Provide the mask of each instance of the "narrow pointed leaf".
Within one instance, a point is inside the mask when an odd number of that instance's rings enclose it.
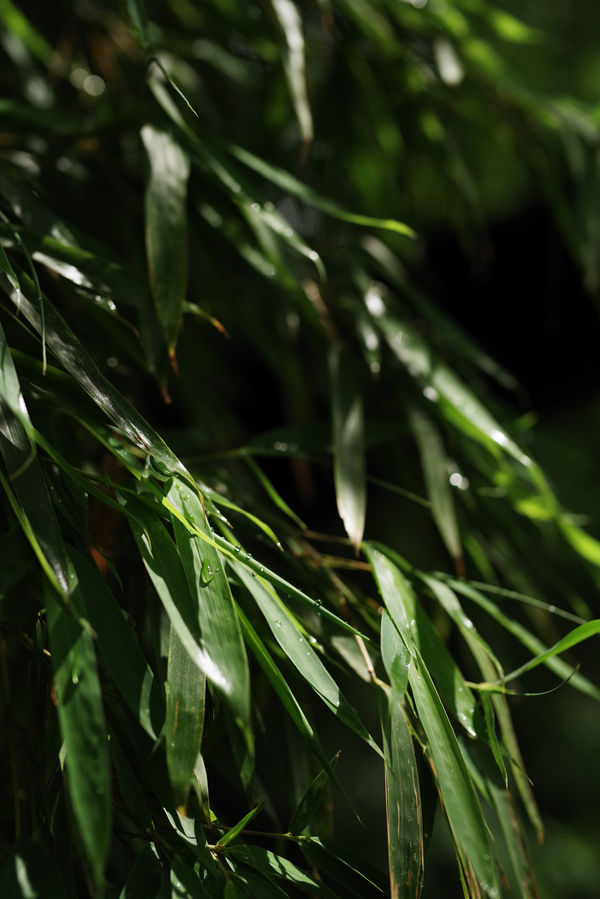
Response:
[[[416,237],[415,232],[407,225],[394,219],[383,219],[349,212],[335,202],[323,196],[307,186],[283,169],[273,166],[245,149],[229,143],[228,149],[233,156],[248,167],[291,194],[297,196],[308,204],[333,217],[359,226],[378,228],[395,232],[410,237]]]
[[[289,833],[301,834],[309,825],[322,804],[327,787],[330,782],[330,777],[328,771],[324,769],[317,774],[300,800],[295,809],[288,826]],[[339,758],[340,751],[330,761],[331,769],[334,769]]]
[[[102,884],[110,846],[111,824],[111,783],[107,733],[93,639],[74,617],[68,613],[48,585],[45,591],[52,665],[60,729],[65,747],[65,759],[68,790],[79,833],[93,881],[98,887]],[[78,591],[72,596],[73,603],[81,612],[81,599]]]
[[[67,899],[67,894],[57,862],[36,837],[20,837],[4,856],[0,874],[0,895],[5,899]]]
[[[538,655],[523,665],[506,675],[504,679],[507,681],[513,680],[522,674],[546,662],[553,657],[566,651],[581,642],[600,633],[600,619],[595,619],[578,626],[558,641],[552,647]]]
[[[378,698],[384,748],[388,845],[388,859],[390,878],[390,896],[394,899],[411,899],[420,895],[422,887],[424,858],[420,790],[413,745],[401,698],[394,689],[382,689]]]
[[[187,284],[187,225],[186,208],[187,186],[190,169],[190,158],[171,135],[150,125],[142,127],[141,136],[149,162],[149,175],[145,198],[145,220],[149,278],[156,309],[170,355],[174,357],[176,342],[182,318]]]
[[[449,480],[446,455],[440,434],[434,423],[417,408],[412,408],[410,415],[411,425],[418,447],[433,518],[448,551],[458,566],[462,564],[462,549],[453,497]]]
[[[381,751],[358,716],[356,712],[343,695],[338,685],[310,645],[308,637],[305,633],[300,631],[294,620],[271,586],[258,577],[254,576],[239,563],[231,563],[231,566],[247,589],[252,595],[268,623],[273,635],[290,661],[322,700],[338,718],[381,755]]]
[[[166,722],[165,729],[167,765],[176,806],[184,815],[200,748],[204,719],[205,687],[206,677],[194,662],[185,648],[174,627],[170,629],[166,691]]]
[[[155,739],[155,726],[160,725],[161,702],[153,673],[145,659],[130,625],[126,622],[123,613],[110,589],[91,560],[70,549],[70,554],[75,566],[87,617],[97,637],[97,646],[101,659],[128,707],[149,735]],[[151,712],[153,708],[160,721],[153,721]]]
[[[226,697],[235,721],[244,733],[249,748],[252,744],[250,718],[250,683],[247,659],[235,605],[224,569],[224,563],[212,542],[202,541],[185,527],[179,519],[174,519],[173,525],[179,552],[190,591],[198,607],[198,615],[203,645],[227,683]],[[200,532],[210,539],[211,535],[202,504],[196,493],[188,489],[182,482],[174,480],[167,497],[172,506]]]
[[[272,6],[282,31],[285,41],[285,47],[283,52],[284,66],[303,142],[308,143],[313,139],[313,128],[312,117],[307,93],[304,45],[304,39],[301,16],[297,7],[291,0],[271,0]]]
[[[366,512],[366,486],[364,444],[364,419],[362,398],[352,362],[338,343],[332,345],[329,358],[332,395],[334,468],[337,508],[347,533],[357,553],[363,537]]]
[[[249,812],[235,825],[219,839],[217,845],[224,847],[234,840],[244,829],[247,825],[261,810],[264,804],[264,800]]]
[[[164,465],[167,471],[179,473],[188,480],[189,476],[182,464],[159,436],[136,410],[105,377],[67,324],[47,298],[43,296],[39,303],[30,298],[33,294],[33,282],[24,273],[19,273],[21,292],[15,292],[4,275],[0,272],[0,284],[16,307],[20,309],[23,316],[40,335],[45,332],[45,339],[48,349],[109,418],[134,445],[153,455],[159,464]],[[43,323],[41,312],[43,307]]]
[[[54,588],[66,598],[71,591],[66,555],[58,524],[42,469],[35,455],[35,447],[32,439],[33,429],[7,342],[3,331],[0,326],[0,451],[9,476],[9,482],[0,474],[1,482],[12,506],[13,510],[45,573]]]
[[[371,548],[369,555],[379,589],[387,608],[402,639],[412,655],[409,671],[409,682],[419,718],[427,737],[434,771],[441,797],[459,855],[469,863],[479,884],[485,895],[498,897],[499,891],[489,834],[471,778],[468,772],[456,737],[429,673],[415,642],[400,594],[403,587],[394,573],[395,566],[382,554]]]

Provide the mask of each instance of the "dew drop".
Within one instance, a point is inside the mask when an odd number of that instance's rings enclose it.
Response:
[[[241,549],[240,545],[238,545],[234,547],[234,550],[236,553],[240,553]]]
[[[275,621],[274,619],[274,625],[278,628],[282,628],[282,622],[280,619],[276,619]]]
[[[214,572],[210,564],[206,558],[202,563],[200,578],[201,584],[202,586],[206,586],[213,580],[214,576]]]

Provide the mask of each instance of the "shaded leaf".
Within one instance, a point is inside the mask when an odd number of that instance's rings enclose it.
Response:
[[[110,846],[112,798],[107,732],[93,640],[74,617],[60,603],[48,585],[45,590],[51,657],[60,729],[64,743],[68,791],[86,858],[94,882],[98,887],[102,884]],[[72,601],[76,609],[82,605],[79,589],[73,594]]]
[[[330,781],[329,772],[323,768],[315,777],[298,803],[290,820],[288,827],[289,832],[295,834],[301,834],[310,824],[314,816],[318,811],[323,802],[325,792]],[[339,758],[340,751],[330,760],[330,768],[334,769]]]
[[[303,142],[308,143],[313,139],[313,123],[307,93],[303,30],[301,17],[297,7],[291,0],[270,0],[285,40],[285,47],[283,55],[285,70]]]
[[[140,132],[149,162],[149,175],[145,198],[145,220],[149,278],[156,308],[170,355],[174,359],[176,342],[182,318],[187,282],[187,231],[186,208],[187,185],[190,169],[189,157],[171,135],[150,125],[145,125]]]

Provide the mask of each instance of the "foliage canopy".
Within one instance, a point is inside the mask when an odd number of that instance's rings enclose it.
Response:
[[[537,182],[592,295],[600,284],[595,184],[599,116],[582,102],[542,92],[530,79],[521,52],[552,55],[549,33],[484,0],[305,0],[92,3],[35,4],[28,15],[8,0],[0,6],[3,22],[0,181],[0,472],[1,497],[0,656],[3,714],[2,895],[275,897],[289,895],[419,897],[423,888],[434,816],[444,821],[465,896],[537,895],[526,844],[544,830],[511,719],[511,695],[547,690],[562,682],[597,701],[600,689],[561,656],[600,630],[585,600],[599,578],[600,544],[563,505],[536,457],[531,418],[523,413],[521,387],[445,310],[428,267],[427,235],[452,230],[466,253],[480,254],[489,221],[514,209]]]

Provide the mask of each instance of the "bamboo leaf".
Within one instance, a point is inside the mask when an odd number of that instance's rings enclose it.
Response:
[[[432,763],[440,794],[459,855],[467,872],[471,868],[480,887],[486,895],[492,897],[500,895],[489,835],[475,791],[455,735],[426,666],[414,639],[402,601],[402,583],[397,576],[401,574],[387,558],[372,548],[369,555],[378,587],[399,634],[412,655],[409,671],[409,682],[419,718],[427,737]]]
[[[362,400],[351,360],[345,355],[340,344],[336,343],[331,346],[329,361],[332,395],[334,467],[337,507],[347,533],[358,555],[364,531],[366,511],[366,485],[364,447],[364,420]]]
[[[0,874],[0,894],[5,899],[66,899],[67,895],[58,864],[38,839],[34,837],[22,837],[16,841],[4,858]]]
[[[209,539],[201,542],[177,517],[173,523],[178,549],[190,592],[196,601],[203,645],[227,684],[226,697],[235,721],[243,731],[249,750],[252,745],[250,718],[250,683],[247,659],[235,605],[224,569],[224,563],[210,538],[211,534],[200,498],[179,481],[175,480],[168,491],[167,499],[175,509],[201,533]]]
[[[410,237],[416,237],[415,232],[407,225],[394,219],[385,219],[362,215],[349,212],[335,202],[325,197],[307,186],[283,169],[274,166],[243,148],[229,143],[228,149],[232,156],[245,165],[292,195],[298,197],[305,202],[326,214],[346,222],[366,227],[380,228]]]
[[[263,801],[250,811],[218,840],[217,845],[221,847],[227,846],[231,842],[243,831],[246,826],[261,810],[264,805],[264,801]]]
[[[330,781],[329,772],[324,768],[315,777],[298,803],[290,820],[288,827],[289,832],[295,834],[301,834],[309,825],[322,804],[325,792]],[[330,761],[331,770],[334,770],[339,759],[340,751]]]
[[[43,296],[38,304],[29,298],[33,285],[30,278],[20,273],[21,290],[18,294],[10,286],[4,274],[0,273],[0,285],[25,318],[41,336],[45,329],[45,339],[48,349],[111,420],[134,445],[153,455],[159,464],[164,465],[167,472],[178,472],[189,481],[189,476],[182,464],[153,429],[125,398],[119,393],[102,373],[72,331],[47,298]]]
[[[84,603],[86,616],[97,636],[98,651],[105,666],[128,707],[150,737],[156,739],[155,727],[163,712],[154,676],[113,594],[90,559],[70,549],[70,556],[73,561],[81,589],[81,597]]]
[[[564,652],[583,641],[600,633],[600,619],[596,619],[585,623],[575,628],[547,650],[543,652],[503,677],[505,681],[510,681],[518,677],[522,674],[538,666],[547,662],[551,658]]]
[[[187,232],[186,205],[187,185],[190,169],[189,157],[171,135],[150,125],[145,125],[140,132],[149,162],[149,175],[145,198],[145,216],[149,279],[156,308],[171,358],[175,359],[175,347],[182,318],[187,282]]]
[[[309,143],[313,137],[313,122],[307,93],[304,42],[301,16],[295,4],[290,0],[270,0],[285,40],[285,48],[283,52],[284,66],[289,87],[300,129],[302,139],[305,144]]]
[[[158,896],[161,885],[161,869],[155,847],[151,845],[144,848],[138,856],[119,895],[119,899],[151,899]]]
[[[178,635],[173,625],[170,630],[166,690],[166,722],[165,726],[167,765],[176,806],[181,814],[185,814],[187,802],[201,743],[204,719],[205,685],[205,675],[193,661]]]
[[[66,598],[71,591],[66,555],[57,520],[42,470],[36,457],[32,438],[33,429],[4,332],[0,326],[0,450],[9,475],[9,482],[0,473],[0,480],[14,512],[46,575],[53,587]]]
[[[455,507],[448,476],[446,455],[440,434],[431,419],[415,407],[410,412],[410,422],[417,443],[433,517],[436,525],[447,549],[459,569],[464,568],[462,549]]]
[[[102,884],[110,846],[111,826],[111,783],[107,733],[93,641],[89,634],[74,617],[60,603],[48,585],[45,590],[52,664],[60,730],[64,742],[67,786],[85,855],[93,881],[99,888]],[[72,602],[79,612],[82,604],[79,588],[73,595]]]
[[[393,899],[409,899],[420,896],[423,879],[423,841],[419,784],[412,740],[401,702],[392,690],[386,690],[380,697],[380,713],[385,757],[386,801],[388,841],[388,858],[390,877],[390,894]]]
[[[337,717],[380,754],[382,753],[355,711],[342,694],[338,685],[318,657],[310,645],[308,636],[301,632],[294,620],[271,586],[259,577],[253,576],[241,564],[233,562],[231,566],[244,585],[251,594],[262,612],[275,638],[288,658],[320,698]]]

